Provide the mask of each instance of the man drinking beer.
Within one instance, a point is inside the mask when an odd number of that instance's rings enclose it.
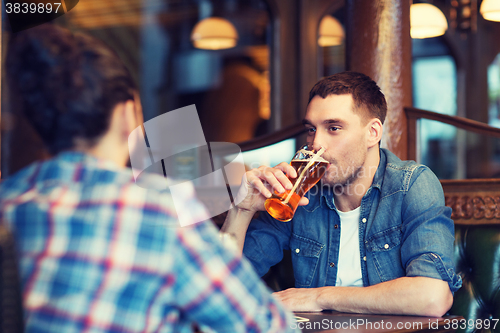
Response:
[[[441,316],[447,312],[453,301],[452,293],[461,287],[461,278],[455,274],[452,258],[454,234],[451,209],[444,205],[444,195],[439,181],[429,168],[411,161],[402,161],[388,150],[379,147],[387,108],[385,98],[376,83],[364,74],[352,72],[344,72],[321,79],[311,90],[307,110],[303,122],[308,131],[307,143],[327,149],[322,155],[330,164],[323,178],[300,202],[300,206],[290,222],[280,222],[263,211],[257,219],[252,220],[255,212],[264,210],[264,201],[271,196],[271,191],[283,192],[293,187],[287,175],[294,179],[298,173],[285,161],[274,168],[263,166],[245,173],[242,186],[249,190],[245,199],[229,213],[222,230],[235,234],[240,247],[261,276],[282,259],[284,250],[291,250],[296,287],[275,293],[293,311],[319,311],[326,309],[351,312],[404,314]]]

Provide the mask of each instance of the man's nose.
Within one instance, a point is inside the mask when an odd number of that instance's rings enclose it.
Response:
[[[313,138],[312,145],[314,149],[314,150],[318,151],[323,147],[326,151],[328,148],[326,142],[317,132]]]

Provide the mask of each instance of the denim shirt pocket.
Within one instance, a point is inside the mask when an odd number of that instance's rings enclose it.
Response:
[[[311,284],[314,276],[316,272],[321,252],[325,246],[325,245],[311,239],[293,234],[290,243],[290,247],[292,255],[292,260],[294,271],[295,283],[296,287],[309,287]]]
[[[373,235],[366,240],[366,247],[368,252],[371,253],[372,260],[381,282],[391,280],[405,275],[401,262],[401,253],[400,249],[401,247],[402,231],[400,226],[396,226],[377,233]]]

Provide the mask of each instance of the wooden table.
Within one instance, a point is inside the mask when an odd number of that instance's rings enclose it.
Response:
[[[346,332],[387,333],[411,333],[415,332],[422,333],[426,332],[431,333],[450,332],[454,332],[464,321],[463,317],[457,316],[446,316],[441,318],[413,316],[385,315],[351,314],[332,311],[325,311],[317,313],[310,313],[296,312],[295,315],[309,321],[298,321],[296,326],[304,332],[321,332],[325,333],[330,332]]]

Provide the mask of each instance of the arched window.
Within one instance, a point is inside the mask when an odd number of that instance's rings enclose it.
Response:
[[[346,69],[346,53],[345,32],[346,22],[345,5],[331,13],[326,15],[321,19],[318,30],[318,78],[324,77],[347,70]]]

